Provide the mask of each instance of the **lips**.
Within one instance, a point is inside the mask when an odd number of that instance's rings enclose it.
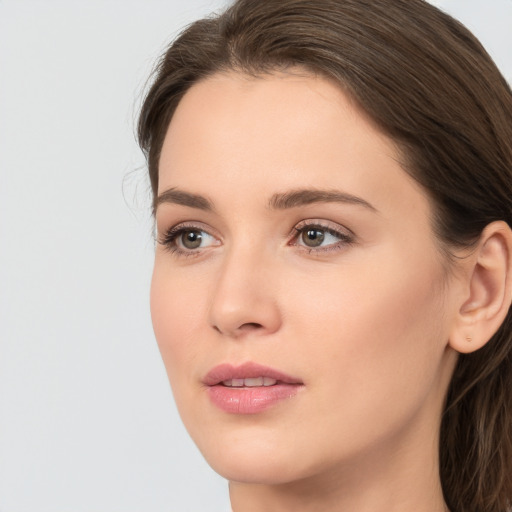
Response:
[[[217,366],[210,370],[203,380],[206,385],[213,386],[228,381],[233,380],[237,381],[241,380],[248,381],[248,386],[255,386],[250,383],[250,379],[266,378],[274,380],[277,382],[288,384],[303,384],[301,380],[271,368],[253,362],[249,362],[239,366],[235,366],[228,364],[222,364]]]
[[[224,364],[215,367],[204,377],[203,382],[207,387],[207,391],[213,404],[225,412],[232,414],[255,414],[261,412],[279,403],[296,395],[304,383],[299,379],[268,367],[250,362],[239,366]]]

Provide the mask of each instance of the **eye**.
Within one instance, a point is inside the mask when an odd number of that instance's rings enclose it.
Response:
[[[334,235],[331,235],[322,229],[315,227],[302,230],[300,237],[302,242],[309,247],[317,247],[321,246],[325,239],[330,237],[335,239]]]
[[[207,240],[208,236],[205,232],[197,230],[184,230],[176,239],[177,243],[179,243],[183,248],[190,249],[196,249],[200,248],[202,243]]]
[[[178,225],[167,231],[159,241],[160,244],[166,247],[170,251],[179,255],[190,255],[195,254],[208,247],[220,244],[219,240],[203,229],[192,226]]]
[[[319,250],[329,250],[338,249],[354,242],[354,235],[348,230],[343,231],[341,227],[339,229],[332,226],[327,226],[322,224],[312,223],[306,221],[295,228],[296,234],[293,241],[295,245],[309,249],[310,251]]]

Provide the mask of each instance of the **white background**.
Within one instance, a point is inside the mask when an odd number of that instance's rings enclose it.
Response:
[[[220,512],[229,510],[226,483],[208,468],[187,436],[177,416],[151,328],[148,295],[153,250],[148,189],[141,157],[134,140],[134,121],[144,84],[155,58],[183,25],[222,6],[225,0],[80,0],[0,0],[0,512]],[[512,0],[448,0],[435,2],[467,24],[481,39],[508,78],[512,79]]]

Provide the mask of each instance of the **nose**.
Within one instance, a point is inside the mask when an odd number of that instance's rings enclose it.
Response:
[[[279,306],[277,283],[275,277],[275,271],[272,267],[272,263],[264,259],[261,255],[249,254],[245,251],[232,251],[222,263],[222,267],[215,282],[210,310],[210,324],[217,331],[223,335],[233,338],[240,338],[247,335],[267,335],[277,332],[281,325],[281,316]]]

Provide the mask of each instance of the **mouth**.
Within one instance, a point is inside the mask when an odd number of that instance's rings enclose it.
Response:
[[[203,379],[203,383],[208,386],[223,385],[227,387],[247,387],[272,386],[279,383],[286,384],[303,384],[301,379],[288,375],[275,369],[252,362],[248,362],[238,366],[234,366],[230,364],[223,364],[216,366],[209,371]]]
[[[227,379],[221,383],[223,386],[240,388],[241,387],[259,387],[263,386],[266,387],[275,385],[278,381],[270,377],[263,377],[259,377],[241,378]]]
[[[231,414],[254,414],[259,413],[284,401],[295,396],[304,385],[300,379],[286,374],[277,370],[250,362],[239,366],[224,364],[217,366],[210,370],[203,380],[206,390],[213,405],[225,412]]]

